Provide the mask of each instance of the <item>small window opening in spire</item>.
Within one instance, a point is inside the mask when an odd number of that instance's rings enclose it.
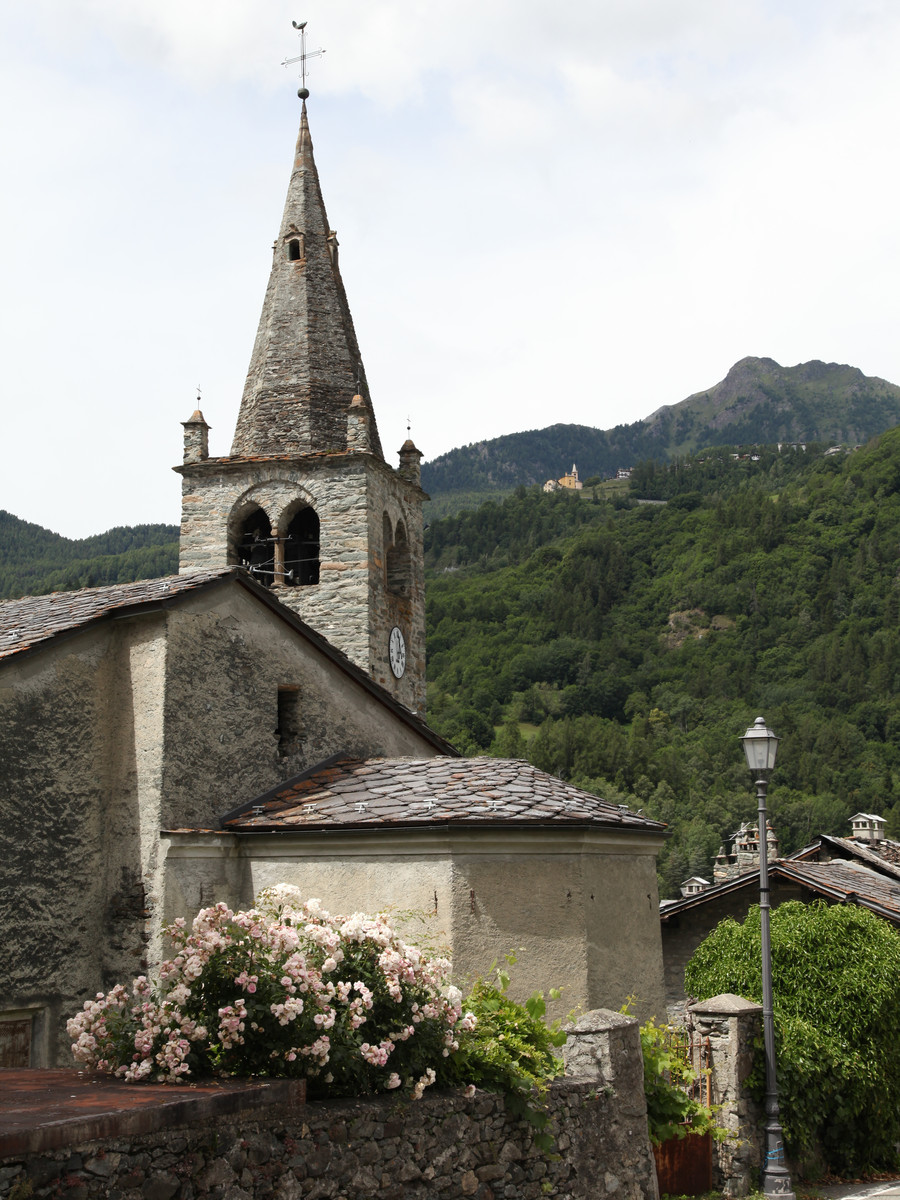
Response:
[[[275,557],[274,551],[275,545],[271,531],[271,524],[267,515],[260,507],[254,507],[239,524],[235,533],[232,551],[228,558],[246,568],[255,579],[266,587],[271,586],[274,579]]]
[[[303,257],[303,247],[300,238],[292,238],[288,243],[288,257],[290,261],[300,261]]]
[[[301,746],[303,731],[301,707],[301,696],[299,687],[292,685],[278,687],[277,702],[278,723],[276,731],[279,757],[284,758],[298,752]]]
[[[319,583],[320,525],[319,519],[313,507],[308,506],[299,510],[292,518],[287,528],[284,551],[284,581],[286,586],[309,586]]]

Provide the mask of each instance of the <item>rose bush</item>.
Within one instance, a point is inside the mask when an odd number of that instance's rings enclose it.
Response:
[[[160,967],[158,979],[136,978],[130,993],[121,985],[87,1003],[67,1024],[77,1062],[128,1079],[179,1082],[193,1075],[217,1074],[307,1077],[313,1094],[358,1095],[404,1087],[418,1098],[434,1081],[459,1081],[448,1060],[459,1048],[458,1036],[475,1027],[472,1013],[463,1014],[461,992],[449,983],[450,962],[404,943],[383,915],[331,916],[315,898],[303,901],[298,889],[282,884],[259,895],[257,909],[236,913],[222,903],[200,911],[189,928],[182,918],[166,928],[176,953]]]

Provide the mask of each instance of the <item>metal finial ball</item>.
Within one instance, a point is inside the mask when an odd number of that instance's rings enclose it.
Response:
[[[308,98],[310,94],[308,89],[302,86],[298,91],[298,97],[304,100]]]

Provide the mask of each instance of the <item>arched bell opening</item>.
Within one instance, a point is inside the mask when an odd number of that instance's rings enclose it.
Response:
[[[270,521],[264,510],[254,505],[237,518],[234,524],[233,535],[229,540],[229,560],[246,568],[257,581],[268,587],[274,582],[275,546]]]
[[[392,543],[386,551],[386,583],[388,591],[401,596],[409,596],[411,591],[412,567],[411,553],[404,522],[398,520]]]
[[[284,550],[284,585],[289,586],[308,586],[318,584],[319,580],[320,554],[320,522],[317,514],[312,507],[306,506],[299,509],[290,520],[285,531]]]

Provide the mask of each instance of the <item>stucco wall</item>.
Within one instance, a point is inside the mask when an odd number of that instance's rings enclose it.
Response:
[[[169,838],[167,918],[194,916],[200,904],[222,899],[246,907],[262,887],[290,881],[334,912],[418,909],[429,915],[424,930],[452,952],[455,978],[461,983],[487,971],[510,950],[519,958],[512,972],[512,994],[522,1000],[536,990],[565,989],[550,1015],[563,1016],[574,1008],[619,1008],[634,994],[636,1014],[663,1016],[662,963],[655,885],[655,838],[620,837],[604,831],[515,827],[489,829],[457,826],[451,829],[379,829],[367,832],[254,835],[172,833]],[[411,927],[421,937],[421,925]]]
[[[193,598],[169,614],[167,672],[163,826],[216,825],[218,816],[302,770],[340,751],[364,758],[380,754],[430,756],[437,751],[419,732],[403,723],[344,672],[238,585],[219,589],[214,606],[202,597]],[[286,686],[298,688],[302,728],[297,751],[282,759],[278,745],[278,688]]]
[[[55,1064],[65,1018],[98,991],[134,977],[159,958],[166,883],[158,833],[162,827],[215,826],[221,814],[333,754],[432,756],[435,746],[231,578],[220,585],[184,596],[176,606],[107,621],[0,666],[0,807],[0,849],[4,864],[0,895],[0,1011],[29,1009],[43,1013],[36,1066]],[[278,687],[298,687],[303,730],[296,752],[283,758],[278,748]]]
[[[100,988],[141,971],[144,953],[143,929],[145,898],[140,851],[142,832],[141,803],[146,804],[149,823],[158,816],[159,768],[150,746],[157,739],[162,705],[164,648],[158,620],[118,623],[46,649],[41,655],[6,663],[0,675],[0,780],[0,853],[4,865],[0,890],[0,1009],[39,1009],[35,1050],[38,1066],[56,1061],[65,1017]]]

